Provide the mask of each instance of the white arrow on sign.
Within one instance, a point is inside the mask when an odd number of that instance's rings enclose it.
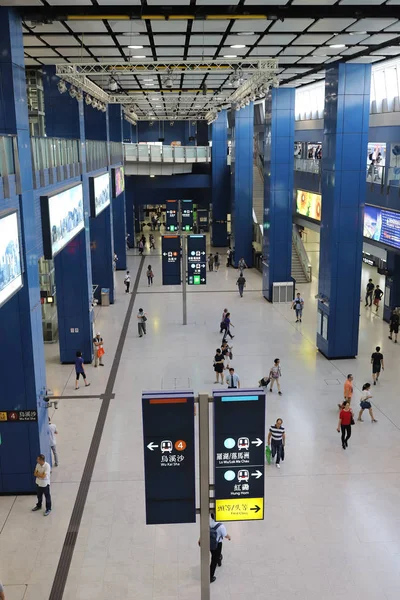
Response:
[[[261,445],[263,443],[261,439],[259,438],[255,439],[257,440],[251,442],[251,443],[256,445],[257,447]]]
[[[251,474],[253,476],[257,478],[255,479],[259,479],[262,475],[262,474],[258,469],[256,472]]]
[[[151,442],[146,446],[152,451],[154,451],[154,449],[159,447],[160,446],[156,445],[152,442]]]
[[[167,254],[167,252],[163,252],[163,256],[166,256]]]

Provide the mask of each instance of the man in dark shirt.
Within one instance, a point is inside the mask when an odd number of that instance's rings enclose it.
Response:
[[[383,355],[380,351],[381,349],[378,345],[375,352],[371,355],[372,372],[373,382],[375,386],[376,384],[379,379],[379,377],[381,370],[384,370],[384,366]]]
[[[237,283],[239,291],[240,297],[243,297],[243,293],[246,282],[246,280],[243,275],[240,275],[238,279],[237,278]]]
[[[383,295],[383,291],[379,288],[379,285],[376,285],[376,287],[374,291],[374,304],[376,307],[376,312],[378,312],[379,304],[381,299]]]
[[[366,307],[368,306],[368,302],[369,300],[369,305],[371,308],[372,304],[372,299],[374,288],[375,287],[372,281],[372,279],[369,279],[369,280],[366,287],[365,306]]]

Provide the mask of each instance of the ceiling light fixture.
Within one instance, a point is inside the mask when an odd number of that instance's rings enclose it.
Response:
[[[90,95],[86,94],[85,99],[85,101],[87,105],[91,105],[92,103],[92,99]]]
[[[246,48],[246,45],[242,44],[236,44],[229,46],[233,49],[241,49]]]
[[[344,48],[345,46],[345,44],[333,44],[329,46],[330,48],[335,49],[340,48]]]
[[[78,90],[76,94],[76,100],[81,101],[83,98],[83,94],[81,90]]]
[[[224,55],[224,58],[237,58],[237,55],[233,55],[234,54],[230,55]]]
[[[236,35],[241,36],[246,36],[255,35],[255,32],[251,31],[245,31],[241,32],[237,32]]]
[[[141,45],[128,45],[128,48],[131,49],[141,49],[144,47]]]
[[[147,58],[146,57],[146,55],[134,55],[130,58],[139,59]]]
[[[73,86],[71,86],[69,92],[69,93],[71,97],[71,98],[75,98],[75,97],[77,93],[77,89]]]

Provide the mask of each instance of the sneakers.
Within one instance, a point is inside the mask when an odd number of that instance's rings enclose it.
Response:
[[[45,517],[49,515],[51,512],[51,508],[50,510],[46,510],[44,513],[44,515]]]
[[[36,506],[30,510],[33,512],[35,512],[41,510],[41,507],[37,506]]]
[[[210,579],[210,583],[211,583],[216,581],[216,577],[214,576]]]
[[[280,391],[277,392],[279,393],[277,394],[282,395],[282,392]]]
[[[275,467],[280,469],[280,465],[278,462],[276,465],[277,466]]]
[[[376,381],[375,382],[374,380],[373,385],[376,385]]]

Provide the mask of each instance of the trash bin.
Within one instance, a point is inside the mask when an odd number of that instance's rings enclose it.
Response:
[[[110,289],[108,288],[102,288],[101,291],[101,306],[109,306],[110,304],[110,297],[109,299],[110,293]]]

